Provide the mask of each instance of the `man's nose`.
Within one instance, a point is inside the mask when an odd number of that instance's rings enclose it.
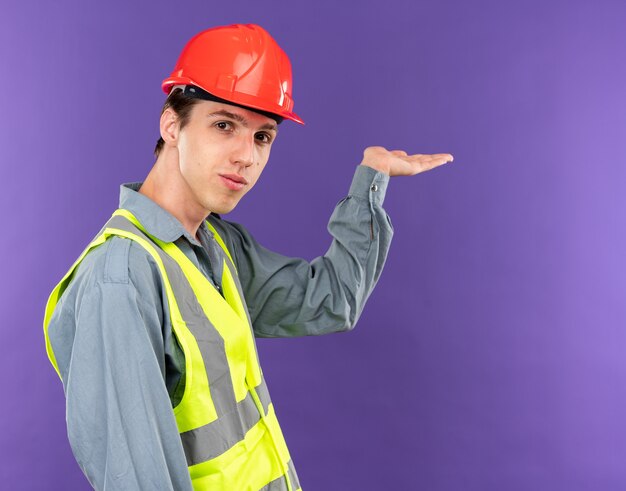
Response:
[[[232,162],[247,167],[252,165],[254,163],[255,155],[255,147],[254,136],[244,134],[239,137],[232,155]]]

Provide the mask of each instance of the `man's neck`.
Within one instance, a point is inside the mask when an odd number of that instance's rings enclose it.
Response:
[[[186,193],[189,191],[185,182],[181,179],[172,176],[173,172],[167,172],[165,168],[165,163],[158,161],[153,167],[138,192],[149,198],[178,219],[190,235],[199,241],[198,234],[198,229],[203,221],[209,213],[208,211],[195,208],[190,205],[190,200],[185,199]]]

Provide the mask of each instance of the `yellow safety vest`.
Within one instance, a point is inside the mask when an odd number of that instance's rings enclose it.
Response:
[[[165,287],[173,331],[185,357],[185,387],[183,397],[173,410],[185,453],[194,490],[263,491],[299,491],[300,486],[260,368],[252,327],[234,263],[223,241],[213,226],[206,222],[225,253],[222,280],[223,297],[174,243],[164,242],[149,234],[140,223],[127,209],[117,209],[97,237],[87,247],[50,295],[45,312],[44,331],[48,356],[56,371],[60,374],[48,335],[48,326],[56,305],[72,278],[74,271],[90,250],[102,244],[111,236],[120,236],[133,240],[147,251],[157,264]]]

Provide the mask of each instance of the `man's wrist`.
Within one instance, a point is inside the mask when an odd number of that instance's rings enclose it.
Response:
[[[389,165],[385,165],[379,162],[375,162],[367,161],[363,160],[360,164],[361,165],[369,167],[379,172],[381,172],[387,175],[391,174],[390,173],[390,169]]]
[[[357,197],[364,200],[369,200],[373,203],[382,205],[390,178],[387,174],[383,173],[372,167],[364,165],[358,165],[353,177],[349,192],[349,196]]]

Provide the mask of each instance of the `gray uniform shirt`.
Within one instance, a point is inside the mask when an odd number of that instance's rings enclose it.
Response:
[[[190,477],[172,408],[179,401],[184,389],[184,356],[173,334],[164,287],[156,263],[143,247],[126,238],[113,237],[90,252],[80,264],[50,319],[49,335],[62,378],[66,397],[68,437],[78,463],[94,488],[98,490],[165,490],[192,491]],[[316,335],[347,330],[353,327],[382,271],[393,233],[392,225],[382,206],[389,177],[368,167],[358,165],[348,195],[337,204],[327,226],[333,240],[327,252],[311,261],[279,255],[258,244],[242,225],[222,219],[212,220],[235,262],[256,337],[283,337]],[[198,230],[199,242],[187,232],[178,220],[147,197],[137,192],[142,183],[129,183],[120,187],[120,207],[130,210],[151,234],[166,242],[174,242],[220,291],[221,263],[219,245],[204,222]]]

